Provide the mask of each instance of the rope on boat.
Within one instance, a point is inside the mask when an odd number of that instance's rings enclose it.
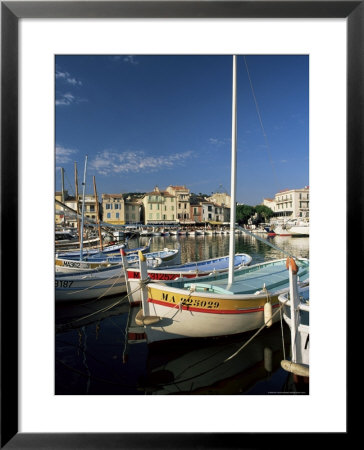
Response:
[[[142,286],[142,283],[141,285],[137,287],[137,288],[114,303],[94,312],[87,315],[74,320],[65,324],[63,324],[56,326],[56,333],[59,332],[63,331],[68,328],[72,327],[72,325],[83,320],[85,320],[97,314],[108,311],[109,310],[125,301],[127,298],[139,290]]]
[[[269,146],[267,135],[264,128],[263,123],[258,104],[255,94],[247,62],[245,56],[243,56],[244,61],[252,93],[257,113],[260,124],[266,145],[266,147],[268,155],[272,169],[275,180],[276,187],[280,186],[279,185],[277,176],[271,155],[270,148],[270,144]]]
[[[266,239],[260,237],[250,232],[242,227],[238,226],[239,227],[235,227],[238,229],[252,237],[253,237],[258,240],[277,250],[281,252],[287,256],[291,258],[302,259],[297,257],[296,257],[290,253],[284,250],[270,242]]]
[[[76,291],[69,292],[65,293],[68,295],[71,295],[88,290],[93,288],[101,284],[110,280],[116,276],[114,275],[111,276],[111,277],[104,279],[102,279],[94,284],[88,287],[83,288]],[[122,275],[121,273],[116,279],[112,286],[108,288],[108,290],[115,285],[116,282],[121,279]],[[97,298],[101,298],[101,295],[100,297]]]
[[[233,358],[251,342],[267,325],[275,316],[281,310],[288,300],[287,300],[279,306],[278,310],[277,310],[273,313],[271,318],[265,322],[249,340],[245,342],[243,346],[239,348],[236,352],[226,359],[225,360],[224,362],[226,362]]]

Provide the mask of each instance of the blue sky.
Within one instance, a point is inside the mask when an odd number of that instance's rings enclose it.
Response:
[[[86,153],[88,157],[86,192],[93,193],[92,177],[95,176],[98,193],[149,192],[157,185],[163,190],[169,185],[186,185],[192,192],[209,194],[223,190],[230,193],[231,147],[232,55],[133,55],[57,55],[55,59],[55,103],[56,191],[61,189],[61,166],[65,171],[65,189],[74,194],[74,162],[77,162],[80,193]],[[238,56],[237,71],[238,101],[237,154],[237,202],[255,205],[285,188],[301,188],[309,184],[309,57],[304,55],[248,55]]]

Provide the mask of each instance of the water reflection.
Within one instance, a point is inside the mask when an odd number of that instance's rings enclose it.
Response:
[[[133,342],[128,341],[128,326],[131,310],[125,298],[121,296],[69,305],[56,305],[55,316],[56,327],[55,346],[55,393],[59,395],[71,394],[84,395],[129,395],[203,394],[268,395],[285,392],[308,393],[308,386],[300,385],[280,367],[284,346],[287,357],[290,335],[288,327],[283,322],[284,340],[283,344],[280,323],[262,331],[248,346],[229,361],[223,362],[241,347],[251,335],[246,334],[235,337],[204,340],[167,343],[148,346],[144,340]],[[229,235],[187,237],[152,237],[151,252],[181,243],[181,262],[205,259],[227,255],[229,251]],[[254,263],[284,257],[280,252],[247,235],[236,235],[236,252],[251,254]],[[275,237],[272,242],[284,250],[300,257],[309,257],[308,238]],[[130,248],[146,242],[147,238],[129,240]]]
[[[182,263],[186,262],[213,258],[229,254],[229,235],[228,235],[199,236],[156,236],[152,238],[151,251],[157,251],[166,247],[173,248],[180,242],[181,247],[181,259]],[[235,245],[236,253],[247,253],[251,255],[253,259],[253,263],[257,263],[273,259],[281,258],[285,256],[283,253],[254,238],[254,237],[244,234],[237,234],[235,237]],[[309,237],[294,238],[290,236],[285,237],[281,236],[276,236],[272,238],[263,238],[285,251],[297,257],[309,258]],[[147,242],[147,238],[143,237],[142,238],[130,239],[129,242],[130,247],[136,247],[143,245]]]

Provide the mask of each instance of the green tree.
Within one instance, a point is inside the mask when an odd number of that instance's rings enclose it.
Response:
[[[239,225],[246,224],[247,224],[250,217],[252,217],[255,213],[255,208],[254,206],[246,205],[238,205],[236,208],[236,221],[237,221]]]
[[[272,209],[264,205],[257,205],[255,208],[256,212],[263,220],[263,222],[267,223],[274,213],[273,213]]]

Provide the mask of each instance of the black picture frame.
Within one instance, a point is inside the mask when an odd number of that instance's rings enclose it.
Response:
[[[17,270],[19,245],[18,240],[18,39],[18,20],[24,18],[236,18],[347,18],[347,73],[348,77],[347,92],[347,224],[354,224],[359,233],[346,235],[347,251],[346,271],[347,286],[354,286],[359,278],[360,265],[351,264],[351,257],[362,254],[363,204],[363,190],[362,175],[363,171],[364,79],[364,1],[318,1],[314,0],[298,1],[152,1],[146,1],[88,1],[84,2],[40,1],[1,1],[1,8],[1,264],[1,448],[14,449],[63,449],[67,448],[88,449],[115,448],[125,449],[148,448],[212,448],[216,449],[239,448],[260,448],[271,436],[266,433],[87,433],[18,433],[18,426],[18,310],[18,274]],[[288,434],[279,433],[272,436],[283,445],[288,444],[291,438]],[[300,438],[299,445],[305,444],[310,437],[308,433]],[[341,437],[349,437],[349,419],[347,432],[335,437],[338,443]],[[319,435],[315,434],[315,446],[320,443]]]

